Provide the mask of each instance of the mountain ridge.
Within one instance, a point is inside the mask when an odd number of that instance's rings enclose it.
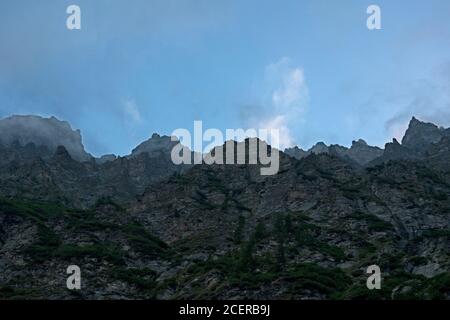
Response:
[[[131,157],[116,157],[102,163],[95,159],[76,161],[64,146],[57,146],[53,153],[48,147],[16,142],[0,147],[0,299],[308,299],[450,299],[450,138],[438,128],[443,137],[436,143],[436,128],[413,123],[407,136],[417,136],[417,132],[425,132],[425,136],[404,146],[396,140],[387,144],[381,156],[363,166],[349,156],[349,147],[319,145],[325,152],[317,152],[298,159],[283,152],[279,153],[279,171],[276,175],[262,176],[259,164],[209,165],[176,166],[172,162],[167,148],[157,149],[150,140]],[[66,289],[66,267],[74,264],[80,266],[82,273],[82,290],[75,292]],[[366,286],[367,266],[379,265],[382,275],[382,289],[369,291]],[[354,141],[352,150],[368,150],[364,141]],[[225,152],[226,145],[217,147],[213,152]],[[168,138],[156,137],[165,147]],[[247,149],[247,140],[240,143]]]
[[[85,151],[83,144],[80,130],[73,130],[68,122],[59,120],[55,117],[45,118],[29,115],[15,115],[0,120],[0,144],[11,145],[16,142],[23,146],[32,143],[39,147],[46,147],[53,153],[59,145],[63,145],[68,151],[72,158],[78,161],[88,161],[94,157]],[[348,158],[363,166],[382,156],[388,146],[388,155],[392,153],[391,143],[387,142],[384,149],[368,145],[363,139],[353,140],[350,148],[334,144],[328,146],[322,142],[318,142],[308,150],[304,150],[298,147],[286,148],[283,152],[295,158],[300,159],[310,154],[329,153]],[[401,143],[401,146],[406,147],[414,153],[424,154],[427,147],[440,141],[443,137],[450,136],[450,129],[440,128],[433,124],[420,121],[416,117],[412,117]],[[172,141],[171,137],[154,133],[150,138],[144,141],[134,148],[130,154],[124,157],[134,157],[139,154],[147,152],[152,158],[154,153],[169,153],[173,147],[180,142],[176,140]],[[100,164],[117,159],[118,155],[108,154],[94,159]],[[26,134],[27,130],[32,133]]]

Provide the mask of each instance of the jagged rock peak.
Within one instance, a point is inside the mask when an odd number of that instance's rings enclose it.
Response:
[[[79,130],[73,130],[68,122],[59,120],[55,117],[45,118],[33,115],[14,115],[0,120],[0,141],[3,145],[10,146],[17,141],[18,145],[25,146],[30,143],[34,144],[38,147],[45,146],[52,152],[56,151],[58,146],[64,146],[73,159],[80,161],[87,161],[93,157],[86,152],[82,143],[81,135]]]
[[[297,159],[301,159],[307,156],[308,154],[308,152],[302,149],[297,146],[293,146],[295,147],[285,149],[284,152],[285,153],[290,156]]]
[[[362,139],[358,139],[357,141],[353,140],[355,141],[352,141],[352,147],[361,146],[368,146],[368,145],[366,141]]]
[[[440,128],[432,123],[423,122],[414,117],[413,116],[402,140],[402,145],[414,151],[419,152],[423,152],[433,143],[439,142],[446,133],[445,129]]]
[[[319,142],[315,144],[309,151],[311,153],[317,154],[322,153],[328,153],[329,151],[328,146],[323,142]]]
[[[351,148],[344,152],[350,158],[362,165],[365,165],[379,157],[383,154],[383,150],[375,146],[371,146],[367,144],[367,142],[362,139],[352,142]]]
[[[298,147],[299,146],[296,146],[288,148],[284,149],[286,150],[299,150],[306,151],[304,150],[303,149]]]
[[[419,121],[414,115],[410,121],[410,125],[420,124],[422,122],[420,121]]]
[[[102,155],[101,157],[96,159],[96,162],[100,164],[113,161],[117,159],[117,156],[113,154],[105,154],[107,155]]]
[[[133,149],[131,155],[128,157],[133,157],[139,154],[144,153],[148,153],[150,157],[162,153],[160,152],[166,153],[170,153],[173,147],[179,143],[178,139],[172,142],[172,138],[168,136],[161,136],[157,133],[153,133],[150,139],[143,142]]]

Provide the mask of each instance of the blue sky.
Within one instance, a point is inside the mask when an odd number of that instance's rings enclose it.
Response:
[[[255,0],[236,1],[230,0],[77,0],[50,0],[30,1],[17,0],[0,2],[0,117],[18,114],[53,115],[70,123],[82,131],[85,148],[96,156],[106,153],[125,154],[153,133],[169,134],[177,128],[192,129],[194,120],[202,120],[204,127],[222,129],[272,125],[280,127],[284,144],[308,148],[318,141],[349,146],[352,140],[363,138],[370,144],[382,146],[394,136],[401,138],[401,134],[412,115],[445,126],[450,126],[450,1],[422,0],[418,1],[312,0],[273,1]],[[71,4],[80,5],[82,14],[82,30],[69,31],[66,27],[66,8]],[[382,15],[382,30],[369,31],[366,27],[366,8],[371,4],[380,5]]]

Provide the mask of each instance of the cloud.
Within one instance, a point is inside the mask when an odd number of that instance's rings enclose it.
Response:
[[[123,110],[126,117],[129,120],[135,124],[139,124],[142,122],[142,118],[139,110],[134,100],[124,100],[123,103]]]
[[[278,115],[260,122],[260,128],[268,130],[274,129],[278,130],[280,146],[281,149],[295,145],[294,144],[294,140],[292,136],[291,132],[287,124],[286,118],[282,115]],[[274,139],[269,135],[269,141],[272,141]]]
[[[15,114],[34,114],[46,116],[53,115],[66,120],[81,129],[86,148],[97,155],[104,152],[128,153],[130,146],[149,134],[143,125],[136,129],[136,124],[140,118],[150,126],[154,123],[145,117],[144,109],[133,108],[133,102],[125,104],[122,99],[132,93],[139,95],[138,103],[147,104],[149,100],[149,87],[153,81],[166,85],[153,71],[171,69],[172,65],[166,65],[166,50],[190,60],[190,53],[198,44],[208,40],[212,30],[230,25],[236,19],[232,14],[233,6],[226,1],[190,0],[135,0],[131,2],[126,0],[68,1],[54,1],[50,0],[30,1],[19,0],[15,1],[0,1],[0,117]],[[65,24],[67,16],[66,7],[74,2],[80,6],[82,13],[82,30],[68,31]],[[165,94],[162,89],[156,100]],[[160,125],[171,127],[169,122]],[[99,117],[104,121],[98,122]]]
[[[262,103],[266,108],[261,108],[259,112],[253,114],[250,118],[250,123],[258,129],[277,129],[279,133],[280,148],[283,149],[295,145],[294,135],[292,132],[294,125],[298,125],[298,123],[307,109],[309,97],[308,88],[305,80],[303,68],[294,65],[290,58],[284,57],[278,61],[268,65],[265,69],[265,87],[263,96],[270,97]]]
[[[408,127],[411,117],[407,116],[403,115],[399,115],[394,117],[390,119],[386,122],[385,127],[388,132],[389,136],[395,138],[399,141],[401,141]]]
[[[385,128],[388,134],[396,139],[401,140],[408,126],[410,119],[414,116],[420,120],[433,123],[439,126],[450,127],[450,62],[449,64],[440,66],[432,73],[423,79],[412,82],[406,87],[402,93],[395,97],[391,103],[396,111],[385,123]]]
[[[305,82],[303,69],[297,67],[293,68],[289,67],[291,61],[286,58],[282,58],[277,64],[269,66],[268,71],[268,76],[278,78],[281,74],[281,80],[282,84],[276,89],[274,91],[272,95],[272,104],[276,109],[284,111],[288,110],[291,111],[301,111],[306,105],[304,104],[307,93],[307,88]]]

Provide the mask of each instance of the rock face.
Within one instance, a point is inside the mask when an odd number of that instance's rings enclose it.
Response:
[[[277,175],[262,176],[258,164],[176,166],[172,164],[165,137],[153,136],[128,157],[119,157],[100,164],[95,160],[81,162],[74,159],[64,146],[57,146],[51,153],[48,147],[17,143],[0,147],[0,299],[245,299],[450,299],[450,139],[444,135],[438,142],[423,138],[419,149],[413,139],[404,145],[395,140],[387,145],[385,150],[373,149],[362,141],[354,141],[351,148],[321,145],[301,160],[280,152],[280,167]],[[82,267],[83,290],[75,292],[66,290],[66,269],[71,263]],[[374,264],[380,266],[383,275],[382,290],[366,290],[367,267]],[[381,156],[364,166],[355,162],[364,163],[381,152]],[[216,148],[214,152],[226,152],[226,145]],[[249,141],[240,143],[246,148]]]
[[[365,165],[369,163],[373,160],[379,157],[383,154],[383,150],[377,147],[369,146],[364,140],[360,139],[357,141],[353,141],[351,147],[345,154],[349,157],[357,162],[362,165]]]
[[[171,139],[171,137],[167,136],[161,136],[155,132],[151,138],[147,140],[139,145],[134,149],[129,157],[134,157],[142,153],[147,153],[151,157],[157,156],[161,153],[170,154],[173,147],[179,143],[179,140],[173,141]]]
[[[57,201],[67,205],[85,208],[94,205],[98,200],[106,197],[122,203],[128,201],[138,195],[142,194],[149,185],[188,169],[191,165],[176,165],[171,161],[170,149],[167,142],[172,146],[179,142],[170,142],[170,138],[154,136],[142,144],[128,157],[117,157],[113,155],[107,155],[97,159],[91,158],[87,161],[80,161],[63,145],[59,145],[52,150],[53,143],[37,146],[33,142],[29,142],[25,145],[16,140],[12,144],[0,144],[0,182],[0,193],[4,196]],[[184,148],[186,152],[190,152],[189,148]]]
[[[450,153],[450,136],[445,136],[437,143],[430,146],[427,150],[426,161],[429,166],[442,171],[446,171],[449,165]]]
[[[418,153],[422,153],[432,144],[438,143],[444,136],[449,136],[448,132],[442,128],[438,128],[435,124],[422,122],[413,117],[409,124],[409,126],[402,140],[402,145],[407,148],[413,151]]]
[[[81,135],[79,130],[73,130],[67,122],[58,120],[54,117],[48,118],[44,118],[37,116],[11,116],[0,120],[0,143],[6,146],[10,146],[16,142],[23,146],[31,143],[38,147],[44,147],[48,148],[50,152],[54,152],[59,145],[63,145],[68,151],[72,157],[78,161],[88,161],[93,157],[84,150],[82,142]]]
[[[450,138],[450,130],[438,127],[431,123],[422,122],[413,117],[410,122],[401,144],[394,138],[392,143],[386,143],[383,154],[369,163],[368,166],[372,166],[394,160],[399,160],[415,161],[422,160],[424,164],[428,165],[432,168],[445,170],[445,163],[449,161],[448,146],[448,142]]]
[[[297,159],[301,159],[305,157],[310,154],[308,152],[302,149],[297,146],[290,148],[286,148],[284,151],[286,154],[292,157]]]
[[[96,162],[100,164],[104,164],[104,163],[113,161],[117,159],[117,156],[113,154],[106,154],[108,155],[103,155],[99,158],[96,159]]]
[[[316,154],[329,153],[329,149],[325,144],[324,142],[319,142],[313,146],[309,151],[310,154]]]
[[[338,145],[334,145],[328,146],[322,142],[319,142],[310,149],[305,151],[297,147],[286,149],[285,153],[297,159],[301,159],[313,154],[331,154],[353,163],[363,166],[372,166],[394,160],[407,160],[430,159],[430,162],[442,167],[448,158],[448,154],[441,150],[446,150],[448,142],[450,138],[450,129],[440,128],[431,123],[422,122],[413,117],[410,122],[401,144],[394,138],[392,142],[386,144],[384,150],[380,148],[368,145],[365,141],[361,139],[352,142],[352,146],[348,148]]]
[[[369,146],[364,140],[360,139],[357,141],[353,141],[350,149],[342,146],[336,145],[327,146],[324,142],[320,142],[315,145],[307,151],[305,151],[296,147],[285,150],[285,153],[297,159],[301,159],[311,154],[333,154],[344,159],[350,160],[363,166],[369,163],[383,154],[383,150],[377,147]]]
[[[383,154],[379,157],[373,160],[370,164],[370,166],[378,165],[389,161],[396,160],[400,161],[401,160],[412,160],[419,159],[419,155],[415,152],[408,148],[400,144],[394,137],[392,142],[386,144]]]

